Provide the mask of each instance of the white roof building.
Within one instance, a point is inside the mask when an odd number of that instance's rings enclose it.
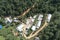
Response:
[[[36,29],[37,27],[38,29],[41,25],[41,21],[38,21]]]
[[[38,15],[34,15],[33,18],[36,18],[37,16]]]
[[[18,18],[14,17],[15,20]]]
[[[47,16],[47,21],[50,22],[50,20],[52,16],[53,15],[49,14]]]
[[[38,20],[42,20],[43,16],[41,13],[38,17]]]
[[[26,24],[30,24],[34,22],[34,20],[31,16],[30,18],[26,20]]]
[[[32,26],[31,30],[32,29],[34,32],[36,30],[36,26]]]
[[[33,23],[35,19],[32,18],[33,19],[31,19]]]
[[[12,21],[11,17],[6,17],[5,20],[6,24],[8,21],[10,24],[13,20]]]
[[[16,28],[18,31],[22,31],[24,29],[22,29],[24,26],[23,22],[22,24],[21,24]]]

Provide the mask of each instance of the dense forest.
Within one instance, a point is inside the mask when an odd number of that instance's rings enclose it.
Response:
[[[0,29],[0,35],[1,37],[0,37],[0,40],[25,40],[25,38],[24,37],[21,37],[19,36],[19,37],[17,37],[15,36],[11,33],[11,29],[14,29],[18,23],[16,23],[16,25],[14,25],[14,23],[10,24],[8,28],[5,28],[5,27],[7,24],[4,23],[4,17],[6,17],[6,16],[12,16],[12,17],[16,17],[20,15],[23,14],[24,11],[26,11],[28,8],[31,8],[32,5],[35,4],[35,7],[31,9],[24,17],[21,18],[26,18],[30,16],[32,16],[37,14],[48,14],[49,13],[53,15],[50,23],[49,23],[48,27],[47,27],[43,30],[39,34],[38,36],[40,38],[40,40],[60,40],[60,0],[0,0],[0,25],[2,25],[3,27],[2,29]],[[31,39],[31,40],[34,40],[34,38]],[[12,27],[14,27],[12,28]],[[3,38],[2,37],[3,37]],[[1,38],[2,38],[2,39]]]

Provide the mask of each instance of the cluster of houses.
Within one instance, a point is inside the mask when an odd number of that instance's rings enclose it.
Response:
[[[21,23],[16,28],[20,32],[20,34],[22,34],[23,28],[25,26],[26,28],[25,34],[28,34],[28,30],[31,29],[32,31],[35,31],[41,27],[42,21],[43,20],[44,16],[43,14],[35,15],[33,17],[31,16],[29,18],[27,18],[25,23]],[[20,22],[20,20],[18,20],[18,18],[15,17],[13,18],[10,16],[9,17],[5,17],[5,22],[7,25],[8,23],[12,23],[12,22]],[[46,19],[45,19],[46,22],[49,23],[52,16],[51,14],[48,14],[46,15]],[[39,40],[39,37],[35,37],[35,40]],[[0,30],[2,28],[2,25],[0,25]],[[37,22],[34,24],[35,21]],[[37,20],[37,21],[36,20]],[[33,24],[34,24],[34,25]]]
[[[19,22],[18,18],[14,17],[13,19],[10,15],[9,17],[5,17],[5,23],[10,23],[15,22]]]
[[[42,23],[43,17],[44,17],[43,14],[38,14],[40,15],[36,15],[32,17],[31,15],[30,17],[26,19],[26,24],[23,23],[19,24],[16,29],[21,32],[23,31],[24,24],[25,25],[26,25],[26,30],[27,28],[26,33],[27,34],[29,29],[33,30],[31,31],[36,31],[36,29],[40,28],[40,27]],[[14,22],[18,22],[20,21],[16,18],[11,19],[13,18],[11,16],[9,17],[5,17],[5,23],[10,23]],[[45,18],[46,22],[50,22],[50,20],[52,16],[51,14],[47,14],[46,19]],[[37,18],[38,21],[37,21],[34,26],[33,23],[34,23],[36,18]]]
[[[41,14],[39,15],[36,15],[32,17],[31,16],[27,19],[26,20],[26,24],[22,23],[19,25],[18,25],[16,29],[21,32],[24,30],[22,30],[24,26],[25,24],[26,26],[26,30],[27,28],[26,33],[27,34],[28,34],[28,30],[31,29],[32,31],[36,31],[37,28],[38,30],[41,26],[43,18],[43,15]],[[45,18],[46,22],[50,22],[50,20],[52,16],[51,14],[47,14],[46,18],[47,16],[46,20]],[[36,24],[34,26],[33,24],[36,18],[37,18],[37,20],[38,20]],[[38,18],[36,17],[38,16]]]
[[[21,32],[23,31],[24,24],[25,25],[26,25],[26,29],[27,29],[25,33],[26,34],[28,34],[28,30],[30,29],[33,24],[33,22],[34,22],[36,17],[38,16],[36,15],[32,17],[30,16],[27,20],[26,18],[26,23],[27,24],[22,23],[19,25],[18,25],[16,29]],[[34,30],[34,29],[33,28],[33,30]]]

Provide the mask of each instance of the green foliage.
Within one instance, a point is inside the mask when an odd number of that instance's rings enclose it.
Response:
[[[0,36],[0,40],[4,40],[6,39],[2,36]]]

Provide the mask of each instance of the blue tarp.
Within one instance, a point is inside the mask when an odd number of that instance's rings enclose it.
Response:
[[[0,25],[0,29],[2,29],[2,25]]]

